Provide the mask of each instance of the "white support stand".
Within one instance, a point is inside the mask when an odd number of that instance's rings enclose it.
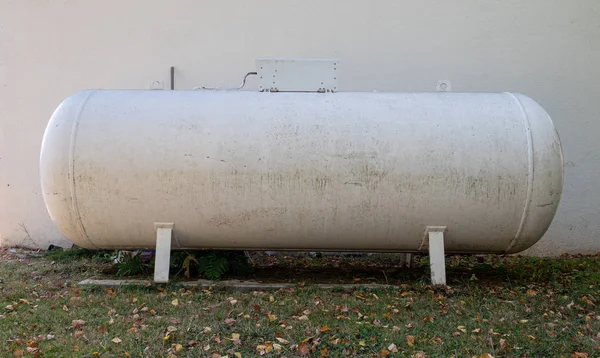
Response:
[[[448,229],[444,226],[427,226],[421,247],[422,250],[426,244],[429,250],[430,267],[432,284],[435,285],[446,285],[445,255],[444,244],[444,232]]]
[[[157,283],[168,283],[169,279],[170,259],[172,235],[174,226],[174,223],[154,222],[156,233],[155,267],[154,274],[154,281]]]

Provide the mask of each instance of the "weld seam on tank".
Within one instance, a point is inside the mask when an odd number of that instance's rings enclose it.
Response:
[[[505,252],[511,252],[512,248],[516,245],[521,235],[527,219],[529,212],[530,205],[532,200],[533,192],[534,168],[533,140],[531,130],[530,122],[526,111],[520,99],[512,93],[506,92],[506,94],[513,98],[521,110],[522,117],[526,132],[528,155],[528,169],[527,190],[526,199],[520,223],[514,238],[513,238]]]
[[[78,228],[83,236],[93,248],[99,248],[90,239],[84,226],[81,217],[78,204],[76,192],[75,162],[75,153],[76,142],[80,119],[83,111],[88,101],[98,90],[93,91],[90,91],[86,98],[82,102],[78,110],[74,120],[71,132],[69,155],[69,169],[68,173],[69,185],[71,193],[72,203],[72,212],[78,224]]]

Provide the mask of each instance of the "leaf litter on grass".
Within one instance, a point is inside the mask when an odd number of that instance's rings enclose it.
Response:
[[[536,357],[540,356],[591,357],[600,345],[600,315],[596,311],[600,265],[597,257],[561,258],[550,262],[527,258],[490,256],[485,258],[488,272],[478,268],[481,262],[472,257],[450,258],[449,286],[443,289],[428,286],[426,273],[416,280],[402,279],[401,273],[387,272],[386,277],[397,285],[395,289],[319,290],[306,283],[290,289],[232,293],[213,290],[180,287],[176,282],[163,287],[154,286],[109,288],[79,287],[75,283],[94,267],[89,261],[48,264],[45,258],[18,260],[9,257],[0,264],[1,294],[0,337],[5,344],[0,355],[59,356],[76,354],[82,356],[162,356],[180,357],[209,356],[219,357],[286,356],[393,356],[398,354],[414,357],[454,356],[459,357]],[[339,259],[335,265],[348,264],[348,269],[360,263]],[[362,276],[358,282],[370,281],[368,276]],[[84,266],[88,272],[73,269]],[[478,281],[469,280],[474,273]],[[370,265],[368,259],[360,265]]]

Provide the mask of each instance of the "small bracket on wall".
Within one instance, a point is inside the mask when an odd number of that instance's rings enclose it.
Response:
[[[152,90],[162,90],[164,89],[164,85],[162,81],[157,80],[152,82],[150,88]]]
[[[452,91],[451,86],[451,82],[448,80],[441,80],[437,82],[436,89],[437,92],[450,92]]]

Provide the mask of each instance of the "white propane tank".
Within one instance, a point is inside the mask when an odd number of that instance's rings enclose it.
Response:
[[[446,226],[444,248],[451,253],[517,253],[535,244],[548,229],[560,201],[563,179],[562,151],[559,139],[548,113],[535,101],[523,95],[507,93],[269,93],[249,91],[199,91],[101,90],[79,92],[66,99],[55,111],[44,134],[41,155],[41,183],[48,212],[64,236],[81,247],[104,249],[154,248],[156,244],[155,222],[174,222],[173,249],[190,248],[417,252],[423,249],[424,232],[428,226]]]

